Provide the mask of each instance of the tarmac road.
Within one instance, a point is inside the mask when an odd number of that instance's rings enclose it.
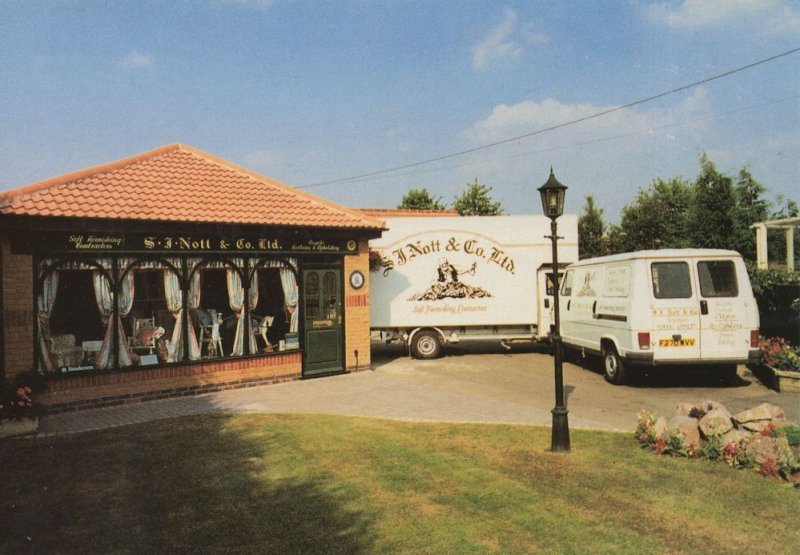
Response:
[[[214,412],[323,413],[422,421],[510,423],[550,426],[552,422],[551,409],[555,406],[553,359],[549,354],[526,347],[515,347],[508,353],[498,346],[460,344],[448,347],[443,358],[429,361],[411,359],[401,346],[376,346],[373,350],[372,369],[342,375],[172,399],[48,416],[40,423],[40,434],[56,434],[103,428],[191,414]],[[569,427],[630,432],[635,429],[638,410],[646,409],[658,415],[673,416],[677,402],[699,402],[709,399],[723,403],[732,414],[766,401],[782,407],[789,420],[800,423],[800,393],[776,393],[765,387],[743,367],[739,367],[739,381],[733,386],[724,386],[702,372],[671,372],[640,376],[629,385],[615,386],[606,383],[599,370],[599,363],[579,365],[566,362],[563,369]]]

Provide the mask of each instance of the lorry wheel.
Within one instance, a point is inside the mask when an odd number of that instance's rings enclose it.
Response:
[[[437,333],[432,331],[419,331],[413,338],[411,346],[411,352],[414,357],[418,359],[434,359],[440,356],[442,347]]]
[[[602,356],[603,360],[604,378],[610,383],[616,385],[622,384],[625,379],[625,369],[624,364],[621,358],[618,354],[614,346],[604,346]]]

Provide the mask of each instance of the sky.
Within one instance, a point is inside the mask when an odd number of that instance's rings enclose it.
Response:
[[[800,3],[789,0],[571,0],[486,1],[368,0],[186,0],[182,1],[0,0],[0,191],[13,188],[174,143],[185,143],[283,182],[350,207],[394,208],[411,188],[424,188],[448,205],[475,179],[492,188],[490,195],[512,214],[542,212],[537,189],[548,179],[550,168],[568,189],[566,211],[580,213],[589,194],[611,222],[619,220],[620,210],[656,178],[696,179],[704,151],[720,170],[734,177],[745,165],[767,188],[767,199],[800,199],[800,51],[694,87],[684,87],[800,47]],[[677,89],[682,90],[626,108],[621,107]]]

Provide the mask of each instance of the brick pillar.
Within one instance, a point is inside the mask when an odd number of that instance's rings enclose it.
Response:
[[[371,364],[370,349],[370,321],[369,288],[370,279],[369,270],[369,249],[367,240],[363,239],[359,241],[359,254],[344,257],[345,319],[345,367],[349,370],[356,370],[356,362],[359,369],[369,369]],[[351,286],[349,277],[353,271],[359,271],[365,276],[365,284],[357,290]],[[357,363],[355,352],[358,351]]]
[[[34,369],[33,346],[33,291],[34,287],[33,280],[32,257],[28,255],[15,255],[11,253],[9,237],[4,235],[0,239],[0,250],[2,289],[2,306],[3,332],[0,337],[3,342],[2,349],[2,363],[6,382],[10,382],[16,375]]]

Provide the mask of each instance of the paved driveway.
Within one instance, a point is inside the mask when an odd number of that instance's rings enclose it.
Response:
[[[445,357],[432,361],[415,360],[405,356],[402,347],[386,346],[374,350],[373,369],[351,374],[181,398],[51,416],[42,421],[41,432],[59,433],[107,427],[189,414],[216,412],[260,411],[274,413],[316,413],[354,415],[425,421],[513,423],[551,425],[554,402],[553,360],[550,355],[516,347],[510,354],[498,348],[460,346],[449,349]],[[631,431],[635,428],[637,412],[642,408],[670,417],[679,401],[699,402],[709,398],[721,402],[733,413],[766,401],[783,407],[789,419],[800,423],[800,394],[777,393],[766,388],[742,366],[738,385],[725,388],[702,374],[643,376],[630,385],[614,386],[606,383],[596,367],[564,363],[564,380],[571,427],[607,430]]]

